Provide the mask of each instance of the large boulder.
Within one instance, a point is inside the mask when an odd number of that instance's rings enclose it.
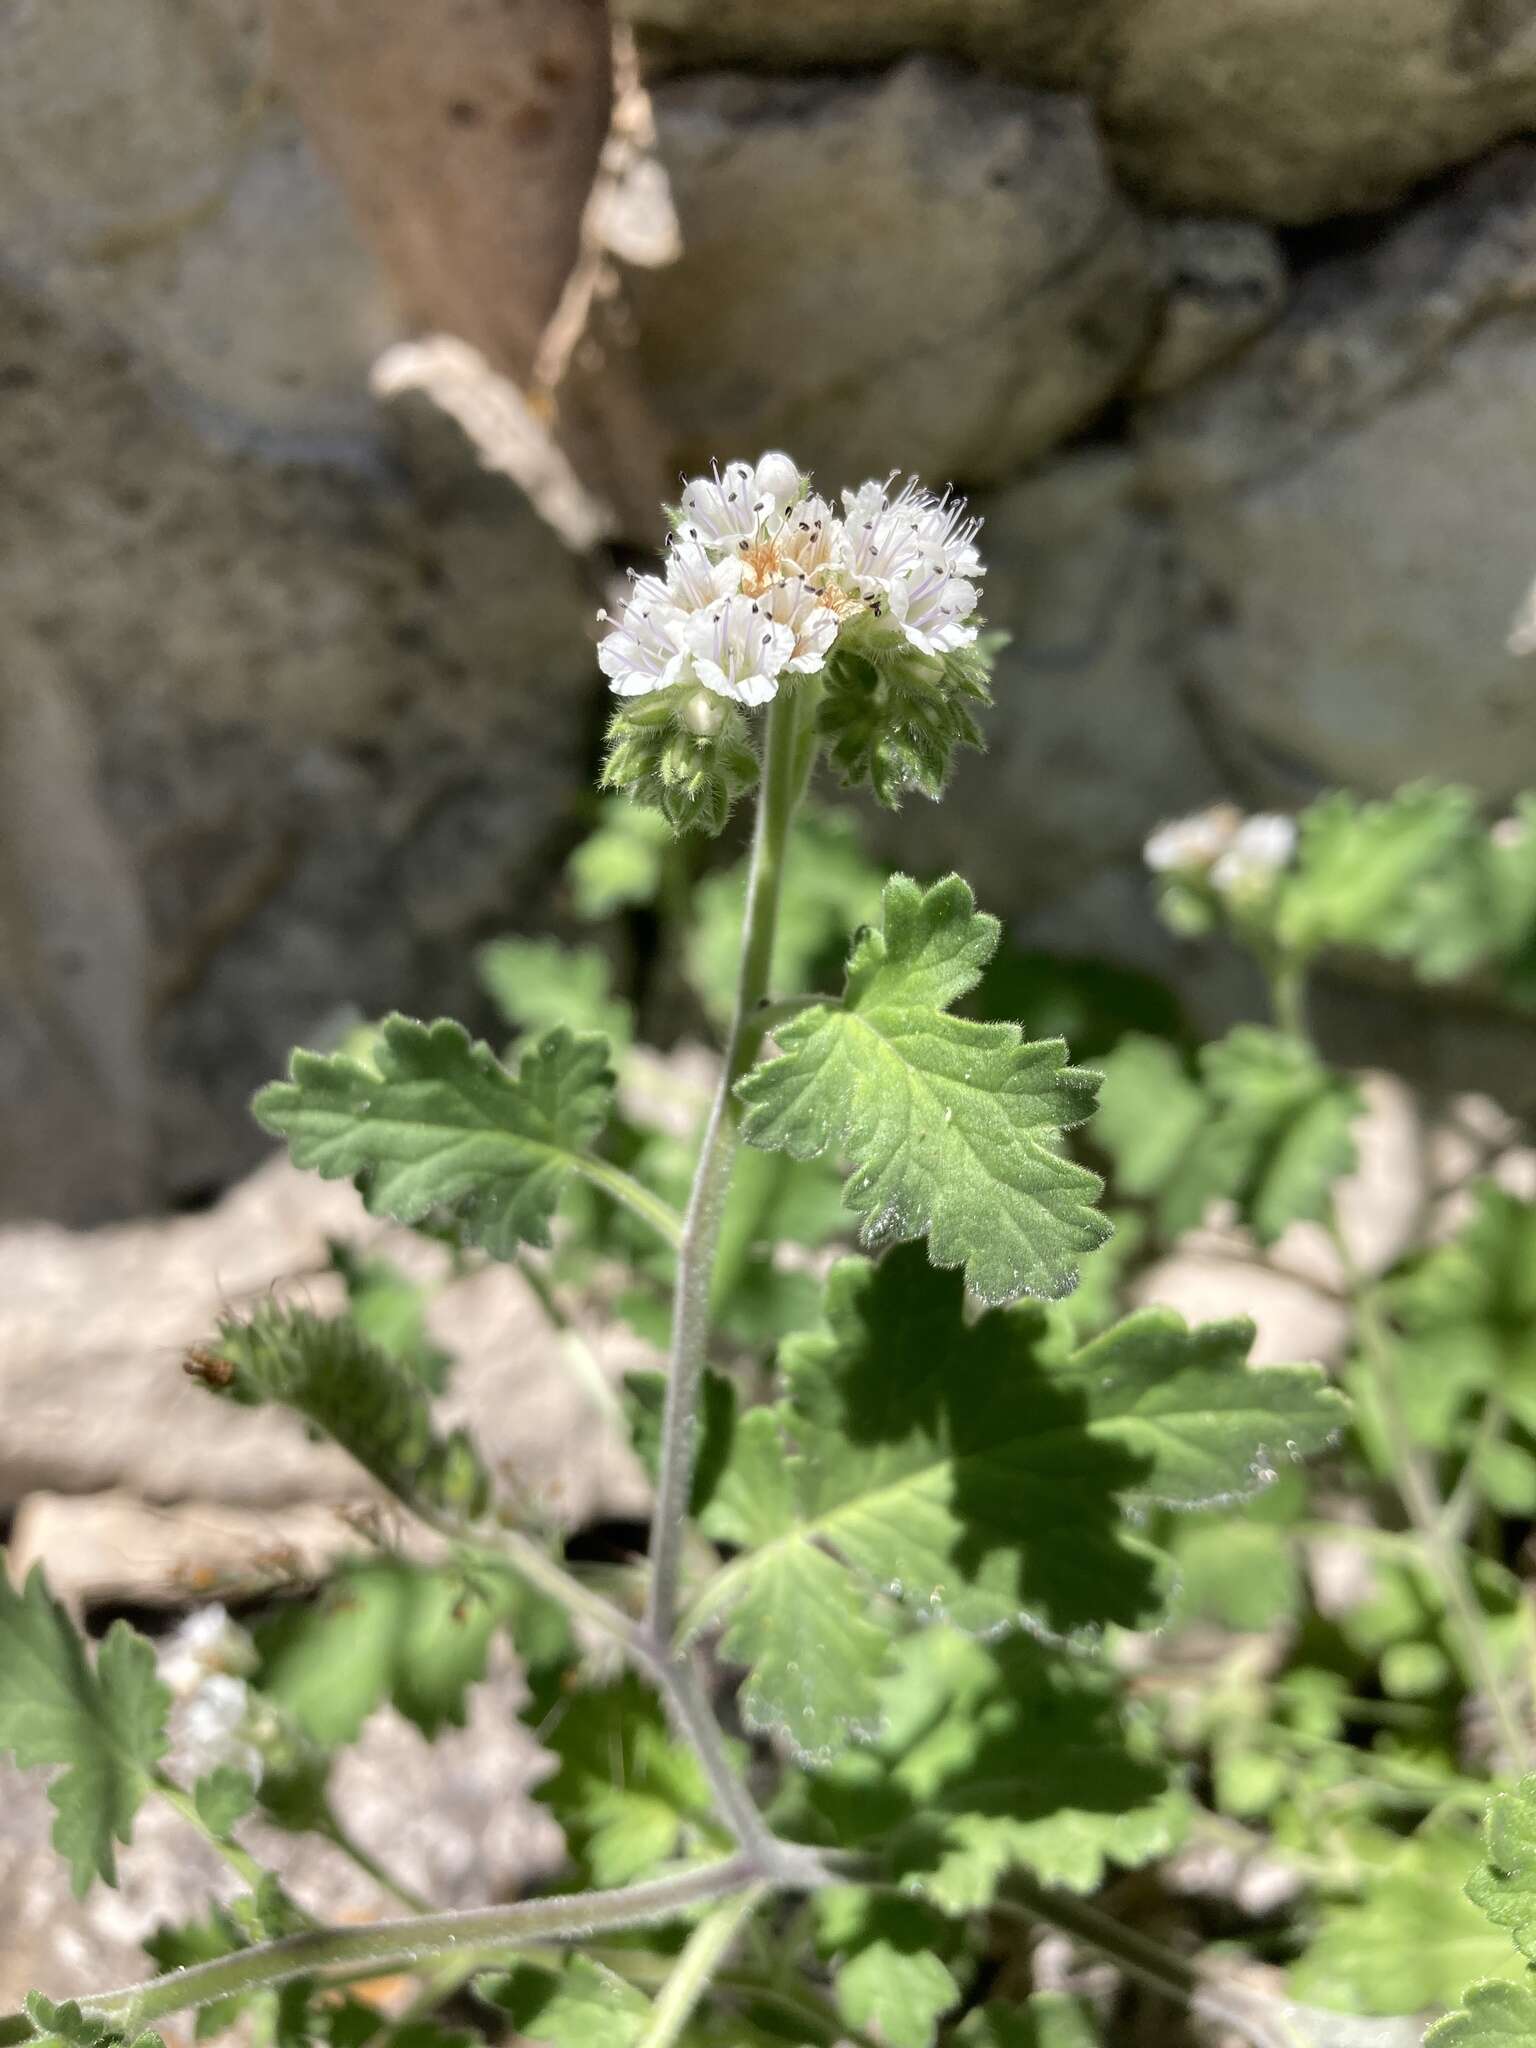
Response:
[[[466,950],[490,925],[512,920],[589,779],[602,704],[590,643],[592,601],[579,566],[507,484],[470,475],[436,485],[400,470],[297,467],[207,447],[190,425],[155,406],[125,354],[95,345],[36,301],[10,293],[4,311],[0,589],[8,624],[0,730],[0,926],[1,1120],[25,1139],[0,1158],[0,1211],[97,1217],[144,1197],[178,1199],[221,1183],[256,1153],[244,1099],[341,1006],[450,1008],[468,1001]]]
[[[798,79],[721,74],[669,81],[655,93],[659,154],[671,177],[684,250],[678,263],[634,280],[648,381],[690,464],[782,444],[831,484],[900,466],[973,484],[1001,479],[1092,419],[1145,348],[1154,320],[1156,268],[1150,236],[1113,184],[1086,105],[1070,97],[1038,93],[933,60],[914,59],[876,77]]]
[[[843,0],[792,0],[768,10],[750,0],[620,0],[654,63],[661,67],[736,64],[783,70],[884,63],[914,49],[942,52],[1027,82],[1085,90],[1092,98],[1116,166],[1128,184],[1160,205],[1299,223],[1388,204],[1428,177],[1524,130],[1536,116],[1536,9],[1530,0],[1106,0],[878,0],[852,8]]]
[[[1504,634],[1536,567],[1528,509],[1536,446],[1536,147],[1514,146],[1362,249],[1311,269],[1281,322],[1232,369],[1143,416],[1147,486],[1165,501],[1185,570],[1183,641],[1190,675],[1230,759],[1277,798],[1299,798],[1333,782],[1384,790],[1422,775],[1471,781],[1496,801],[1536,783],[1536,706],[1529,667],[1507,651]]]
[[[103,11],[86,0],[58,0],[58,4],[10,9],[0,24],[0,244],[6,266],[74,315],[123,337],[173,396],[227,439],[263,439],[311,453],[356,452],[373,438],[374,414],[367,391],[368,364],[399,329],[398,316],[346,214],[339,191],[317,162],[292,113],[276,100],[264,64],[259,12],[243,0],[187,10],[163,0],[124,0]]]

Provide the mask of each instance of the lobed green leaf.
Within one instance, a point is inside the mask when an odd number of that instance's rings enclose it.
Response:
[[[956,876],[925,889],[897,875],[884,890],[882,926],[861,935],[850,956],[845,997],[839,1006],[817,1005],[776,1030],[781,1054],[756,1067],[739,1085],[747,1141],[806,1160],[834,1150],[854,1163],[844,1200],[861,1217],[861,1241],[874,1248],[925,1235],[935,1265],[964,1267],[968,1284],[986,1302],[1010,1301],[1022,1293],[1058,1298],[1077,1283],[1077,1260],[1105,1240],[1109,1228],[1094,1206],[1100,1184],[1094,1175],[1060,1155],[1060,1135],[1091,1115],[1096,1077],[1072,1069],[1060,1041],[1027,1044],[1016,1026],[955,1018],[948,1007],[974,986],[998,941],[997,921],[976,912],[970,889]]]
[[[800,1755],[815,1756],[869,1727],[884,1661],[881,1641],[900,1607],[985,1635],[1018,1627],[1060,1637],[1113,1622],[1137,1626],[1161,1610],[1166,1572],[1158,1551],[1125,1518],[1127,1505],[1197,1506],[1250,1493],[1273,1478],[1276,1460],[1321,1449],[1342,1426],[1343,1403],[1310,1367],[1247,1368],[1251,1325],[1231,1322],[1192,1331],[1171,1311],[1143,1310],[1076,1351],[1067,1351],[1045,1310],[1021,1307],[965,1321],[962,1283],[904,1248],[881,1261],[845,1260],[827,1281],[823,1330],[790,1341],[781,1355],[787,1398],[744,1417],[704,1522],[710,1534],[743,1550],[702,1592],[691,1622],[727,1621],[726,1654],[750,1667],[742,1705],[751,1724],[781,1733]]]
[[[370,1210],[414,1225],[438,1210],[454,1217],[467,1241],[505,1258],[521,1243],[548,1246],[549,1225],[564,1186],[608,1120],[613,1088],[606,1039],[551,1029],[523,1055],[516,1076],[450,1019],[427,1024],[394,1015],[383,1023],[375,1052],[376,1071],[344,1056],[295,1051],[288,1081],[271,1084],[256,1096],[252,1109],[265,1128],[287,1139],[295,1163],[331,1179],[353,1177]]]
[[[49,1593],[40,1569],[34,1569],[22,1591],[12,1586],[0,1568],[0,1746],[22,1767],[63,1767],[48,1792],[56,1813],[53,1842],[69,1865],[75,1894],[82,1897],[95,1879],[116,1883],[115,1844],[129,1842],[135,1817],[167,1746],[166,1723],[171,1697],[157,1677],[153,1646],[123,1621],[114,1622],[92,1666],[83,1641],[67,1614]]]

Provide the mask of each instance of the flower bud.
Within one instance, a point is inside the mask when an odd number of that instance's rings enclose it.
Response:
[[[725,720],[727,708],[724,702],[701,687],[692,691],[684,701],[679,714],[679,720],[689,733],[701,738],[712,738],[720,732]]]

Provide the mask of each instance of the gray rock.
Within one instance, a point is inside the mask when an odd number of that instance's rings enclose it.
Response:
[[[1460,163],[1529,125],[1536,114],[1536,11],[1527,0],[1390,0],[1374,6],[1341,6],[1327,0],[1111,0],[1093,44],[1088,82],[1122,175],[1162,205],[1299,222],[1384,205],[1445,166]]]
[[[578,567],[507,483],[471,475],[414,488],[407,474],[280,465],[209,446],[150,400],[128,359],[85,340],[40,303],[14,294],[4,300],[2,457],[12,484],[0,505],[0,595],[14,642],[5,685],[43,708],[0,723],[0,783],[19,776],[27,795],[0,808],[1,869],[47,877],[12,897],[31,906],[0,975],[8,1016],[0,1100],[8,1121],[27,1109],[29,1167],[14,1146],[0,1160],[0,1211],[92,1216],[132,1195],[87,1142],[82,1121],[104,1099],[103,1148],[127,1145],[142,1187],[172,1195],[221,1182],[259,1154],[245,1099],[340,1007],[450,1009],[469,1005],[467,942],[518,913],[518,899],[589,778],[602,697],[591,654],[592,603]],[[60,1001],[59,945],[90,932],[91,981],[67,1031],[40,1047],[30,1023]],[[77,1046],[88,1075],[73,1106],[62,1078]]]
[[[122,840],[101,802],[95,739],[75,688],[49,646],[17,623],[0,658],[0,1000],[0,1095],[7,1134],[5,1167],[0,1170],[0,1215],[17,1206],[30,1213],[71,1211],[90,1219],[116,1213],[145,1199],[149,1150],[148,969],[145,907]]]
[[[295,1417],[276,1409],[243,1409],[215,1399],[186,1379],[180,1362],[190,1344],[208,1341],[225,1313],[246,1313],[272,1290],[328,1313],[338,1299],[324,1271],[329,1237],[373,1242],[422,1278],[444,1277],[439,1250],[404,1232],[380,1235],[348,1184],[325,1183],[274,1159],[203,1214],[74,1233],[48,1224],[0,1229],[0,1508],[14,1507],[39,1490],[75,1496],[125,1488],[145,1503],[232,1506],[275,1516],[292,1504],[337,1504],[372,1497],[368,1483],[343,1453],[309,1438]],[[563,1526],[643,1508],[647,1492],[627,1447],[600,1410],[521,1276],[503,1264],[466,1277],[436,1298],[431,1316],[436,1337],[460,1362],[442,1417],[469,1425],[510,1493]],[[623,1329],[602,1329],[587,1340],[608,1379],[650,1357]],[[269,1533],[273,1547],[291,1538],[278,1520]],[[219,1547],[215,1515],[209,1549]]]
[[[719,75],[670,81],[655,94],[659,154],[671,177],[684,250],[678,264],[633,279],[647,378],[690,463],[784,445],[832,487],[900,467],[975,484],[1004,477],[1092,418],[1146,344],[1154,313],[1154,265],[1147,231],[1111,183],[1087,107],[1075,99],[1033,92],[923,58],[873,78],[805,80]]]
[[[777,71],[885,63],[915,49],[946,53],[1027,82],[1088,92],[1117,167],[1127,183],[1160,206],[1299,223],[1386,205],[1435,172],[1463,162],[1529,126],[1536,115],[1536,12],[1527,0],[1392,0],[1365,9],[1312,0],[906,0],[881,0],[852,9],[840,0],[790,0],[768,11],[750,0],[623,0],[649,58],[662,68],[734,63]]]
[[[1189,577],[1184,638],[1192,672],[1236,772],[1284,799],[1336,781],[1381,790],[1423,775],[1470,781],[1498,800],[1536,780],[1536,719],[1529,670],[1504,648],[1506,629],[1531,578],[1533,555],[1526,510],[1535,451],[1536,150],[1521,146],[1478,169],[1367,249],[1312,270],[1279,325],[1230,370],[1146,418],[1147,481],[1168,503]]]
[[[1167,395],[1196,380],[1232,356],[1274,322],[1286,299],[1287,277],[1284,257],[1275,233],[1257,223],[1189,217],[1162,222],[1157,230],[1166,284],[1162,318],[1151,350],[1137,371],[1134,390],[1148,397]]]
[[[0,35],[0,244],[8,268],[30,278],[52,301],[124,338],[173,394],[226,436],[257,437],[307,452],[368,446],[376,431],[366,383],[369,362],[399,329],[399,316],[348,220],[339,191],[272,90],[258,21],[244,0],[198,9],[195,21],[171,0],[127,0],[104,13],[77,0],[9,10]]]
[[[755,0],[618,0],[614,11],[635,30],[646,58],[653,67],[683,69],[735,64],[782,71],[837,65],[869,67],[919,50],[945,54],[1034,82],[1075,83],[1082,77],[1095,41],[1105,32],[1110,12],[1105,0],[892,0],[850,7],[845,0],[786,0],[769,13]]]
[[[1108,943],[1152,966],[1167,966],[1173,948],[1151,917],[1140,847],[1157,820],[1227,793],[1225,782],[1183,700],[1176,658],[1174,587],[1166,536],[1138,501],[1135,459],[1117,450],[1093,448],[1064,458],[1026,482],[973,501],[985,519],[980,542],[988,568],[983,603],[989,625],[1013,636],[997,661],[994,709],[983,717],[988,751],[958,756],[952,789],[941,806],[875,816],[882,851],[900,861],[954,866],[973,882],[983,902],[1010,912],[1019,934],[1075,953]]]

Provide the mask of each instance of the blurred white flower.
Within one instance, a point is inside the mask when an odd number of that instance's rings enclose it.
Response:
[[[256,1650],[250,1635],[232,1620],[222,1603],[213,1603],[188,1615],[161,1647],[158,1660],[159,1676],[178,1698],[189,1698],[214,1675],[244,1676],[255,1668]]]
[[[242,1678],[218,1673],[208,1676],[179,1711],[175,1732],[180,1759],[194,1783],[225,1766],[239,1770],[259,1785],[263,1769],[262,1752],[249,1737],[252,1702],[249,1690]]]
[[[1242,814],[1234,804],[1224,802],[1159,826],[1146,841],[1142,853],[1147,866],[1157,873],[1207,872],[1233,842],[1242,823]]]
[[[1506,816],[1495,823],[1490,830],[1491,842],[1502,851],[1509,851],[1523,844],[1527,835],[1526,820],[1519,816]]]
[[[1211,871],[1212,885],[1225,896],[1248,892],[1268,883],[1289,863],[1296,844],[1297,830],[1293,818],[1278,814],[1255,814],[1243,820],[1227,849],[1217,858]]]

